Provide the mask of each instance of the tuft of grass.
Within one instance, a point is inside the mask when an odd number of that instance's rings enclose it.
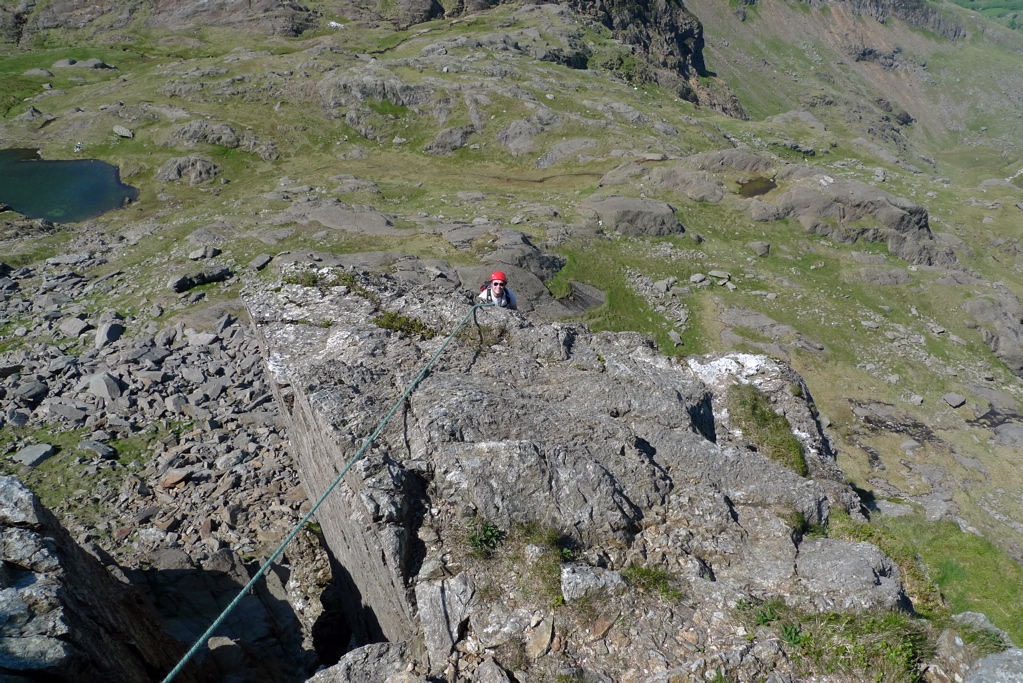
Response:
[[[316,287],[319,283],[319,276],[315,271],[307,270],[302,270],[289,273],[285,275],[282,279],[285,283],[298,285],[306,287]]]
[[[422,339],[432,339],[438,332],[421,321],[393,312],[387,311],[377,316],[373,319],[373,323],[382,328],[410,335],[417,335]]]
[[[809,472],[801,444],[792,431],[786,416],[776,414],[766,395],[755,386],[741,384],[730,387],[727,399],[729,414],[736,426],[740,428],[757,449],[772,461],[788,468],[805,478]]]
[[[821,614],[808,613],[789,607],[780,599],[768,601],[745,599],[736,603],[736,612],[751,633],[760,628],[776,630],[777,636],[802,674],[807,676],[838,675],[853,680],[873,680],[897,683],[916,683],[919,679],[919,665],[933,655],[934,643],[939,632],[929,627],[926,622],[900,611],[877,611],[864,613],[832,612]]]
[[[640,566],[633,563],[623,571],[622,575],[629,584],[641,592],[651,595],[655,594],[665,601],[678,602],[684,598],[684,592],[678,587],[676,578],[669,572],[659,567],[651,566]]]
[[[554,527],[535,522],[531,522],[515,529],[516,535],[526,543],[542,547],[545,551],[536,561],[531,564],[528,573],[522,577],[528,584],[523,587],[525,592],[537,594],[546,600],[554,607],[564,606],[565,602],[561,589],[561,565],[574,559],[576,555],[576,548],[572,539]]]

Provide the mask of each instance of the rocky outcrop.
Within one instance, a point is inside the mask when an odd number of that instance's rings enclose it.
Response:
[[[960,40],[966,38],[967,34],[964,28],[958,24],[949,16],[922,0],[803,0],[812,7],[819,8],[830,6],[840,6],[846,8],[853,14],[871,17],[883,23],[890,17],[899,19],[916,28],[930,31],[948,40]]]
[[[625,197],[614,197],[606,198],[594,197],[580,205],[579,211],[593,223],[604,230],[611,232],[619,232],[625,235],[656,237],[682,233],[686,230],[675,215],[675,209],[666,202],[641,198]]]
[[[472,561],[463,539],[484,523],[495,548],[502,534],[514,537],[540,527],[563,539],[561,559],[576,558],[563,569],[557,594],[572,602],[596,595],[609,616],[599,639],[619,659],[589,658],[598,675],[615,680],[633,677],[650,665],[643,648],[628,643],[653,635],[665,669],[691,657],[673,636],[659,640],[662,630],[677,634],[744,596],[776,595],[811,610],[880,608],[907,605],[896,567],[873,546],[834,540],[806,542],[792,524],[826,524],[831,506],[855,506],[803,390],[792,392],[793,372],[763,357],[694,359],[696,366],[660,356],[647,339],[635,334],[592,334],[580,325],[533,322],[511,311],[484,310],[462,331],[369,450],[325,501],[317,515],[334,555],[347,571],[350,619],[358,637],[409,642],[405,659],[415,671],[439,673],[453,665],[467,680],[491,670],[488,657],[504,644],[520,642],[538,658],[557,644],[559,658],[583,660],[595,640],[555,615],[516,579],[552,562],[551,549],[526,543],[500,567]],[[443,286],[401,284],[387,276],[325,268],[316,273],[317,286],[283,285],[280,292],[249,290],[246,299],[271,369],[275,395],[286,416],[306,488],[318,496],[341,469],[469,308]],[[733,383],[753,383],[788,417],[810,466],[810,479],[776,464],[734,437],[721,401]],[[622,573],[633,563],[656,567],[683,582],[691,599],[681,611],[651,605],[640,611]],[[778,657],[756,660],[748,643],[736,643],[729,660],[702,660],[701,668],[721,661],[729,672],[763,672],[765,666],[788,666]],[[610,640],[602,640],[619,612],[648,615]],[[395,671],[391,651],[368,658]]]
[[[171,133],[171,141],[186,147],[194,147],[201,142],[229,148],[237,148],[241,143],[240,139],[232,127],[227,124],[200,120],[193,120],[176,129]]]
[[[42,680],[72,683],[115,681],[146,683],[169,672],[183,653],[181,645],[160,628],[160,617],[135,589],[120,583],[93,557],[80,548],[52,514],[41,505],[38,498],[12,477],[0,477],[0,559],[2,563],[2,586],[0,596],[0,677],[12,680]],[[196,680],[194,672],[186,669],[180,680]]]
[[[192,185],[197,185],[208,181],[222,172],[221,168],[214,163],[197,155],[169,159],[156,173],[155,180],[172,181],[185,180]]]
[[[317,15],[294,3],[267,0],[239,3],[222,0],[198,3],[190,0],[160,0],[146,6],[145,19],[147,27],[178,30],[196,26],[222,26],[272,35],[295,36],[313,25]],[[117,29],[124,28],[138,16],[139,6],[114,0],[100,0],[96,2],[84,2],[80,0],[54,0],[46,3],[29,2],[21,3],[15,11],[0,10],[0,27],[6,35],[22,40],[40,32],[55,29],[83,29],[99,26]],[[8,13],[13,16],[9,19],[5,17]]]
[[[1017,375],[1023,376],[1023,307],[1017,297],[1010,292],[1004,291],[1000,293],[982,296],[963,303],[960,308],[981,328],[982,340],[1000,360]]]

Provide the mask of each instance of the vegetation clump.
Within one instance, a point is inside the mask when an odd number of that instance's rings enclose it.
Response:
[[[806,675],[836,674],[849,677],[853,680],[877,680],[911,683],[919,680],[920,664],[932,656],[936,634],[926,623],[900,611],[806,613],[787,606],[780,600],[764,601],[748,599],[737,602],[736,610],[750,632],[763,628],[775,628],[789,655]]]
[[[730,388],[727,400],[729,413],[735,425],[740,428],[754,446],[770,460],[788,468],[804,477],[809,473],[801,443],[792,432],[790,424],[786,417],[775,412],[767,396],[759,389],[753,385],[739,384]]]
[[[678,602],[684,597],[684,593],[678,586],[675,577],[669,572],[659,567],[651,566],[641,566],[632,564],[623,571],[622,575],[629,585],[646,594],[657,594],[661,599],[671,602]]]
[[[422,339],[430,339],[436,336],[437,332],[426,324],[421,321],[396,313],[387,311],[377,316],[373,320],[374,324],[382,328],[410,335],[417,335]]]
[[[506,536],[497,526],[483,520],[477,520],[472,526],[467,536],[467,541],[473,552],[476,556],[485,559],[490,557],[495,549],[500,546]]]

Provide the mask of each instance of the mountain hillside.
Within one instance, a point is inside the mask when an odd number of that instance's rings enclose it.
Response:
[[[383,300],[421,292],[421,300],[344,319],[352,340],[334,379],[352,393],[334,407],[351,423],[351,443],[367,436],[384,400],[372,392],[399,385],[426,351],[404,348],[400,368],[371,371],[375,356],[416,336],[388,311],[446,331],[491,271],[505,271],[521,303],[516,325],[480,331],[476,363],[544,330],[560,330],[591,347],[620,344],[675,373],[708,357],[755,357],[780,369],[821,445],[827,443],[828,473],[791,474],[846,514],[756,512],[778,501],[742,501],[706,468],[691,486],[771,527],[770,539],[792,538],[791,569],[801,546],[870,541],[925,625],[896,681],[953,661],[929,656],[943,630],[957,628],[973,649],[958,660],[971,662],[1006,644],[951,620],[954,614],[979,612],[1019,644],[1023,621],[1014,608],[1023,594],[1023,274],[1023,35],[949,2],[788,1],[530,4],[476,2],[96,2],[2,2],[0,9],[0,141],[50,160],[97,159],[116,165],[139,199],[81,222],[16,213],[22,197],[1,195],[0,265],[0,442],[4,474],[18,477],[110,568],[149,592],[171,633],[185,641],[199,636],[210,606],[269,553],[303,513],[336,453],[304,461],[291,394],[276,385],[267,321],[327,336],[342,329],[340,314],[312,315],[316,297],[379,288]],[[751,681],[775,665],[780,681],[828,673],[790,628],[802,613],[759,614],[777,596],[795,596],[790,574],[759,594],[686,540],[674,560],[650,548],[680,528],[660,506],[683,491],[682,441],[760,458],[765,444],[705,428],[736,408],[713,403],[729,391],[691,385],[693,425],[656,417],[664,452],[644,430],[611,436],[600,393],[562,338],[557,368],[501,378],[520,398],[554,382],[538,399],[604,426],[561,436],[574,448],[618,438],[651,489],[608,496],[627,518],[598,531],[573,532],[571,514],[535,520],[429,487],[446,465],[419,454],[394,472],[413,507],[439,493],[458,504],[429,514],[437,535],[400,548],[416,564],[433,552],[443,563],[402,567],[367,615],[350,608],[382,573],[356,552],[361,569],[345,568],[344,531],[319,518],[250,608],[263,616],[234,622],[249,672],[295,671],[299,681],[355,644],[386,637],[408,643],[378,656],[402,666],[428,663],[417,594],[457,580],[521,570],[515,549],[562,553],[592,574],[648,570],[695,601],[668,600],[668,621],[725,613],[724,652],[748,635],[774,654],[703,660],[703,671]],[[672,662],[615,664],[606,651],[553,647],[543,676],[677,669],[690,657],[675,649]],[[469,628],[448,631],[477,676],[490,657],[507,677],[531,668],[478,639],[488,593],[477,582]],[[531,610],[512,639],[599,617],[618,624],[610,607],[564,613],[555,593],[508,607]],[[767,562],[771,549],[720,549],[724,568]],[[465,554],[472,529],[490,529],[494,563]],[[712,598],[681,583],[716,579],[724,593]],[[541,433],[518,434],[509,426],[499,441],[541,444]],[[719,518],[743,543],[760,537]],[[634,590],[615,609],[638,609]],[[406,621],[392,632],[371,622]]]

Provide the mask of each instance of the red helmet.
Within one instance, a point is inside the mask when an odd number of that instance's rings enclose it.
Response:
[[[491,282],[495,281],[499,281],[503,283],[507,283],[507,277],[504,272],[500,271],[494,271],[489,278]]]

